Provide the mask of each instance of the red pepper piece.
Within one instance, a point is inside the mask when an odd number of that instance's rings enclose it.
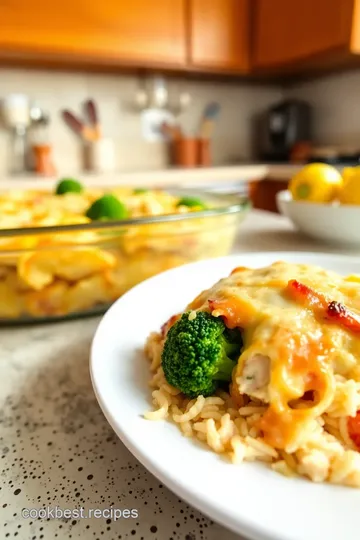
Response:
[[[343,327],[354,333],[360,333],[360,317],[355,313],[350,310],[344,305],[339,302],[327,300],[324,295],[316,291],[310,287],[295,280],[289,280],[287,287],[287,291],[292,297],[295,300],[309,308],[318,312],[323,319]]]
[[[355,417],[348,417],[348,432],[349,436],[354,443],[358,448],[360,451],[360,411],[358,411]]]
[[[308,286],[299,282],[296,280],[290,280],[287,286],[287,290],[295,300],[310,308],[320,309],[322,310],[327,309],[328,304],[324,296]]]
[[[331,321],[336,323],[344,327],[348,330],[354,333],[360,333],[360,320],[359,316],[347,308],[343,304],[333,301],[328,304],[326,315],[326,318]]]

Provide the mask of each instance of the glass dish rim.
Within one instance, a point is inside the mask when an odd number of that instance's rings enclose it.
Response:
[[[199,211],[176,214],[165,214],[150,216],[133,218],[124,220],[98,221],[93,221],[88,223],[46,226],[21,228],[0,229],[0,238],[56,233],[93,231],[113,229],[117,228],[134,227],[142,225],[180,221],[201,218],[235,214],[250,210],[251,206],[251,200],[245,195],[238,195],[234,193],[219,193],[208,191],[204,191],[167,189],[168,192],[199,194],[203,196],[211,196],[219,201],[229,201],[233,198],[233,201],[227,205],[210,208]]]

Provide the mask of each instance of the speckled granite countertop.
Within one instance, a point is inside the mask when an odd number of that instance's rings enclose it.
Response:
[[[184,503],[164,487],[134,459],[111,430],[97,404],[91,385],[88,368],[89,347],[99,319],[94,318],[62,323],[0,329],[0,445],[2,480],[0,487],[0,539],[33,540],[104,540],[132,539],[137,540],[235,540],[240,538],[212,522]],[[254,210],[241,228],[235,247],[235,251],[284,250],[302,250],[321,251],[322,247],[296,234],[286,218]],[[113,508],[137,510],[138,518],[123,518],[116,521],[106,517],[86,519],[36,519],[22,517],[22,510],[38,509],[44,507],[70,509],[83,507],[84,511]]]
[[[0,425],[1,480],[0,495],[0,537],[19,540],[66,540],[70,539],[93,540],[143,539],[164,540],[234,540],[239,537],[218,526],[180,500],[162,485],[137,462],[118,439],[105,419],[97,404],[91,385],[88,368],[89,349],[99,318],[45,325],[0,329],[0,386],[1,402]],[[63,510],[83,507],[85,513],[92,509],[106,509],[111,508],[137,510],[138,517],[123,518],[115,521],[105,517],[84,519],[23,518],[22,511],[57,506]]]

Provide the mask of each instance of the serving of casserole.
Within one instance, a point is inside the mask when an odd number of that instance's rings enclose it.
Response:
[[[237,227],[249,206],[246,200],[233,196],[153,189],[137,189],[124,187],[113,189],[86,189],[74,180],[65,180],[58,185],[55,192],[35,190],[15,190],[0,193],[0,318],[2,322],[59,318],[104,311],[113,301],[135,284],[161,271],[192,261],[227,254],[231,248]]]
[[[302,475],[316,482],[324,481],[360,488],[360,275],[344,277],[316,266],[279,261],[269,266],[253,269],[239,266],[229,275],[202,292],[180,313],[175,313],[163,326],[160,332],[151,334],[146,345],[146,352],[151,361],[154,410],[144,414],[150,420],[170,418],[179,426],[184,434],[204,442],[213,450],[228,457],[236,464],[246,460],[259,460],[269,463],[273,469],[285,475]]]

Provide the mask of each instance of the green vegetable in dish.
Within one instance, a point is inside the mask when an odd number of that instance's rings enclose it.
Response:
[[[93,220],[117,220],[126,219],[128,216],[128,210],[124,203],[122,202],[113,195],[107,194],[100,198],[95,201],[89,208],[86,213],[86,216]]]
[[[84,188],[80,182],[74,179],[70,178],[63,178],[57,185],[56,190],[56,194],[59,195],[63,195],[63,194],[72,192],[73,193],[79,193],[83,192]]]
[[[242,346],[242,338],[241,333],[238,329],[232,330],[227,329],[222,319],[214,317],[206,312],[197,312],[195,318],[188,318],[191,312],[187,312],[170,328],[165,341],[162,356],[162,365],[165,377],[169,384],[182,391],[186,396],[193,397],[200,395],[211,395],[221,383],[231,381],[232,372],[237,362]]]
[[[200,199],[196,197],[183,197],[178,201],[177,206],[186,206],[191,208],[196,207],[198,207],[202,209],[206,209],[206,206],[204,202]]]
[[[149,190],[145,188],[136,188],[133,190],[133,194],[138,195],[143,194],[149,192]]]

